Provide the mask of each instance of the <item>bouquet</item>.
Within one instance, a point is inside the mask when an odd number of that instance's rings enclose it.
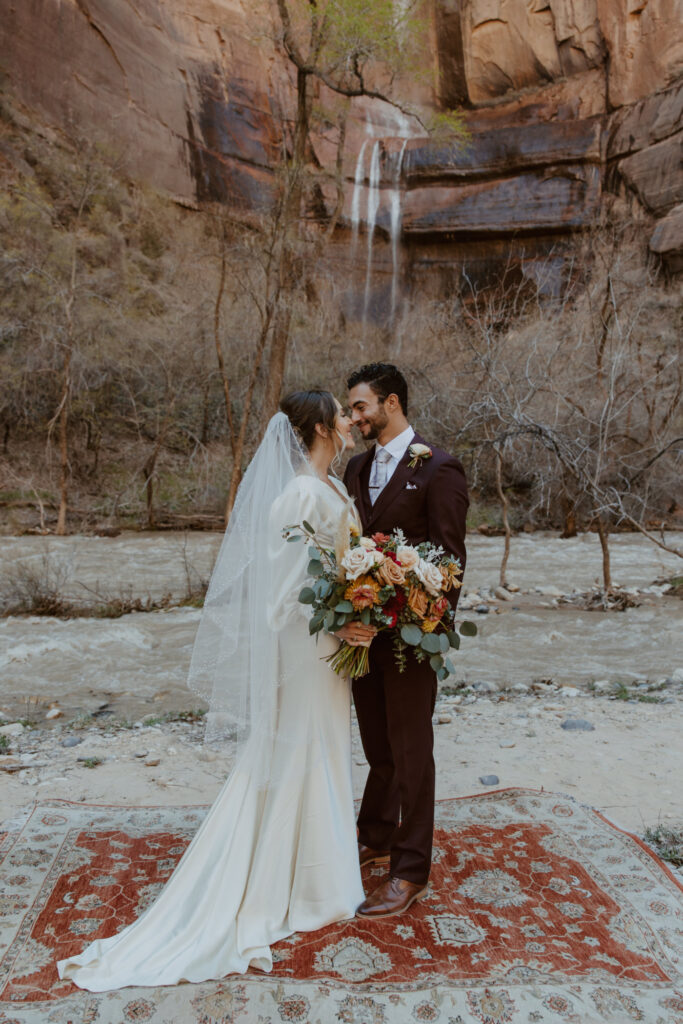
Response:
[[[308,574],[312,581],[299,593],[299,602],[312,607],[308,631],[314,636],[322,630],[332,634],[350,622],[360,622],[390,633],[398,671],[405,671],[408,649],[419,660],[428,660],[440,681],[455,672],[449,653],[460,646],[460,635],[473,636],[478,632],[473,622],[464,622],[456,629],[454,613],[446,596],[448,591],[461,586],[462,569],[458,560],[444,553],[443,549],[428,542],[410,546],[401,530],[364,537],[348,515],[342,519],[334,549],[321,545],[312,527],[306,521],[284,528],[283,535],[288,542],[307,541],[309,546]],[[353,646],[342,641],[340,648],[327,659],[336,673],[356,678],[365,675],[369,668],[369,651],[367,646]]]

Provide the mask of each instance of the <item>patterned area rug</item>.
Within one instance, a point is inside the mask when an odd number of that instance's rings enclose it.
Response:
[[[357,920],[289,938],[276,946],[273,974],[254,972],[220,982],[90,995],[57,978],[55,961],[80,951],[91,939],[112,934],[140,914],[155,897],[185,849],[207,809],[202,807],[132,808],[87,805],[56,801],[40,803],[0,831],[0,1023],[82,1024],[140,1022],[155,1024],[328,1024],[410,1024],[414,1021],[447,1024],[628,1024],[683,1024],[683,889],[669,870],[639,841],[571,799],[543,792],[514,789],[438,803],[435,857],[429,896],[403,917],[368,923]],[[384,871],[372,867],[364,881],[373,886]]]

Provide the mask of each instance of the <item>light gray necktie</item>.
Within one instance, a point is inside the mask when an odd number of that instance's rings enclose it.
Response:
[[[392,456],[385,448],[378,448],[374,457],[371,475],[369,485],[369,493],[371,502],[373,506],[377,498],[386,485],[388,477],[388,469]]]

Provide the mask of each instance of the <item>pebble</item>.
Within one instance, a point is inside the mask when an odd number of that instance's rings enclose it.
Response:
[[[140,751],[142,752],[137,752],[133,755],[137,758],[144,758],[148,756],[149,752],[147,751]]]
[[[0,735],[11,736],[20,736],[24,731],[24,727],[19,721],[0,727]]]
[[[489,613],[490,609],[488,605],[484,604],[478,604],[475,609],[476,613],[484,615]]]
[[[82,742],[82,738],[74,736],[70,736],[61,741],[61,746],[67,748],[74,747],[78,745]]]
[[[49,720],[55,719],[63,715],[63,711],[57,707],[53,707],[46,713],[45,718]]]
[[[606,692],[612,689],[612,684],[610,680],[605,679],[601,679],[594,682],[593,687],[595,691],[602,692]]]
[[[508,582],[507,586],[507,590],[511,593],[518,593],[520,589],[517,585]]]
[[[154,767],[160,765],[160,758],[148,758],[144,763],[146,767]]]
[[[501,741],[499,744],[500,748],[505,749],[510,749],[515,747],[516,743],[513,741]]]
[[[440,714],[437,718],[438,724],[448,724],[452,722],[452,716],[448,714]]]
[[[510,688],[515,692],[520,693],[529,693],[529,686],[524,683],[519,682],[515,684]]]
[[[683,668],[678,668],[673,671],[671,677],[674,682],[680,683],[683,682]]]
[[[499,784],[499,777],[493,774],[489,775],[484,775],[479,778],[480,783],[485,786],[495,786]]]
[[[473,684],[473,689],[479,693],[494,693],[498,692],[498,688],[496,684],[490,681],[483,680],[485,681],[480,681]]]
[[[558,598],[563,596],[563,592],[553,585],[544,585],[542,586],[538,586],[535,588],[537,592],[545,596]]]
[[[514,600],[513,595],[506,588],[502,587],[497,587],[494,591],[495,596],[500,599],[504,601],[510,601]]]
[[[594,731],[594,726],[586,720],[582,719],[567,719],[561,723],[561,728],[568,731]]]
[[[569,697],[577,697],[583,695],[583,691],[575,687],[569,686],[561,686],[561,692],[564,696]]]

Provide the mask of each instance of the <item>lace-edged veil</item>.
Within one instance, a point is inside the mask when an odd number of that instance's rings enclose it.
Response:
[[[213,571],[195,639],[187,685],[209,703],[205,742],[229,744],[231,754],[238,754],[247,741],[258,749],[252,764],[259,764],[263,782],[267,782],[270,745],[276,728],[279,672],[277,633],[269,627],[267,614],[270,578],[269,545],[273,543],[273,526],[269,518],[275,501],[296,476],[316,476],[307,451],[298,438],[287,416],[280,412],[269,421],[264,437],[243,478]]]

